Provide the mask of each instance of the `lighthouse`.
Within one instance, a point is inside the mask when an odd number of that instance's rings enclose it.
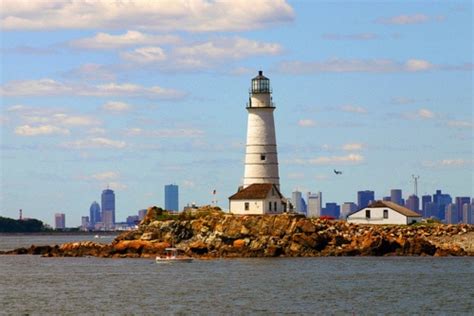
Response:
[[[272,91],[270,85],[270,80],[264,76],[262,71],[259,71],[258,75],[251,80],[251,84],[249,100],[246,108],[248,113],[244,178],[243,185],[236,194],[229,197],[229,206],[230,212],[237,214],[265,214],[280,213],[286,211],[286,201],[280,192],[280,184],[275,127],[274,118],[273,114],[275,107],[272,101]]]
[[[248,117],[246,150],[245,161],[244,182],[243,186],[245,188],[254,183],[270,183],[275,184],[279,189],[279,176],[277,152],[274,118],[273,113],[275,109],[271,95],[270,80],[264,76],[262,71],[259,71],[258,76],[252,79],[250,93],[249,102],[247,105]]]

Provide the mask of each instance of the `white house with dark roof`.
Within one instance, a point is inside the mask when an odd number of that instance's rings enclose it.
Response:
[[[394,224],[403,225],[421,222],[423,216],[409,209],[395,203],[387,201],[376,201],[365,207],[348,215],[346,222],[358,224]]]
[[[229,197],[229,204],[230,213],[237,214],[278,214],[286,211],[286,204],[285,200],[275,184],[269,183],[254,183],[242,189],[233,195]]]

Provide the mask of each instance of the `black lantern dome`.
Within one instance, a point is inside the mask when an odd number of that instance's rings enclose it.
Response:
[[[252,79],[252,82],[251,91],[253,94],[264,93],[270,93],[270,81],[267,77],[263,76],[263,71],[259,71],[258,76]]]

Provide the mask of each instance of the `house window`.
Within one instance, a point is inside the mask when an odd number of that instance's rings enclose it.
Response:
[[[371,216],[370,211],[371,210],[366,210],[366,218],[369,219],[370,219]]]
[[[383,217],[384,219],[388,219],[388,211],[389,210],[385,209],[383,211]]]
[[[269,202],[269,211],[272,211],[272,202]]]
[[[245,202],[244,204],[244,208],[247,212],[249,209],[249,202]]]
[[[266,156],[263,154],[261,154],[260,157],[261,161],[265,161],[266,160]]]
[[[274,202],[274,210],[276,213],[277,209],[277,202]]]

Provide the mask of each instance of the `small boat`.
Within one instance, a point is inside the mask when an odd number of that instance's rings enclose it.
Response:
[[[166,248],[164,254],[162,255],[158,255],[156,258],[156,263],[175,262],[192,262],[194,258],[187,256],[183,255],[179,253],[179,249],[175,248]]]

